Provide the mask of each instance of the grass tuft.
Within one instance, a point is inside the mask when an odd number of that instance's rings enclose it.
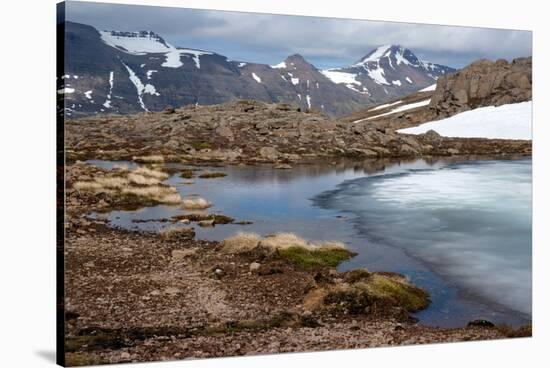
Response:
[[[86,191],[94,193],[105,193],[113,196],[114,201],[122,201],[127,203],[149,205],[162,203],[167,204],[177,204],[181,203],[182,199],[176,188],[160,183],[169,177],[167,173],[159,170],[141,167],[131,170],[116,170],[96,176],[90,181],[81,181],[74,183],[73,187],[78,190]]]
[[[227,174],[222,172],[205,172],[201,174],[200,173],[199,178],[205,178],[203,179],[212,178],[218,178],[227,176]]]
[[[188,209],[206,209],[212,206],[212,204],[204,199],[204,198],[199,197],[197,198],[186,198],[181,201],[183,208]]]
[[[239,232],[237,235],[228,238],[223,241],[223,250],[232,253],[236,253],[249,251],[258,247],[265,252],[288,260],[295,264],[301,268],[308,270],[324,267],[335,267],[345,260],[349,259],[356,254],[347,249],[343,243],[333,241],[316,243],[309,242],[291,233],[283,233],[267,236],[263,238],[256,234]]]
[[[134,162],[141,163],[163,163],[164,161],[164,157],[160,155],[150,155],[148,156],[135,156],[132,158]]]
[[[193,228],[181,227],[166,227],[168,228],[163,228],[159,233],[162,237],[166,239],[183,238],[190,239],[194,237],[195,235]]]
[[[240,232],[235,235],[225,239],[222,243],[222,251],[229,253],[239,253],[253,250],[259,245],[261,238],[258,234],[250,233]]]

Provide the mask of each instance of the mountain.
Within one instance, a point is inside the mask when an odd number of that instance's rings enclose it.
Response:
[[[301,110],[316,109],[332,117],[341,116],[432,84],[436,77],[453,69],[442,66],[420,62],[408,49],[405,54],[397,52],[379,54],[380,48],[370,53],[358,63],[346,68],[321,71],[296,53],[275,66],[231,60],[224,56],[211,51],[177,47],[167,42],[159,35],[151,31],[128,32],[112,31],[99,31],[89,25],[65,22],[65,73],[58,79],[58,95],[60,99],[60,112],[70,118],[110,113],[125,114],[143,111],[161,111],[167,106],[202,105],[218,104],[238,99],[251,99],[272,103],[289,103],[298,106]],[[388,77],[391,83],[382,83]]]
[[[432,84],[441,76],[445,74],[455,72],[454,68],[419,60],[410,50],[398,45],[385,45],[373,50],[354,64],[343,68],[323,70],[323,74],[336,83],[341,84],[354,91],[364,94],[377,103],[381,103],[416,91]]]

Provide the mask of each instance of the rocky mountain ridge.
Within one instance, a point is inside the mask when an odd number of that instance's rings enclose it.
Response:
[[[454,69],[421,62],[409,50],[391,46],[388,55],[381,55],[378,61],[374,59],[377,50],[370,53],[369,60],[364,63],[339,70],[320,70],[297,54],[274,66],[263,64],[230,60],[225,56],[209,51],[177,47],[169,43],[156,33],[149,31],[132,32],[100,31],[88,25],[66,22],[63,28],[67,47],[65,58],[66,71],[58,80],[59,113],[69,118],[76,118],[100,114],[127,114],[142,111],[160,111],[167,106],[206,105],[218,104],[240,99],[251,99],[272,103],[291,103],[300,107],[303,111],[316,109],[331,117],[337,117],[424,87],[432,83],[440,75]],[[378,83],[383,76],[392,82],[387,84]]]

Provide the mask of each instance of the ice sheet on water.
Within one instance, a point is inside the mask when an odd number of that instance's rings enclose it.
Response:
[[[323,194],[323,200],[329,207],[351,212],[357,216],[356,224],[363,233],[378,240],[403,249],[409,254],[429,264],[438,273],[466,291],[530,316],[531,310],[531,160],[526,160],[512,161],[488,161],[475,164],[456,164],[439,169],[419,170],[404,173],[375,176],[345,182],[335,191]]]

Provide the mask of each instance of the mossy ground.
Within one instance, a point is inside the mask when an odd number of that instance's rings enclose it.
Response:
[[[429,294],[422,289],[411,284],[402,276],[391,274],[372,273],[368,274],[364,271],[348,275],[348,279],[351,283],[331,291],[326,297],[324,301],[325,305],[330,306],[334,308],[343,310],[351,314],[358,314],[371,313],[373,309],[379,312],[384,313],[394,308],[408,312],[413,312],[421,310],[427,307],[430,302]],[[353,279],[358,280],[353,283]]]
[[[356,254],[344,248],[321,248],[313,250],[295,246],[297,247],[291,247],[284,249],[278,249],[277,252],[279,256],[292,262],[298,266],[306,270],[310,270],[323,267],[336,267],[342,262],[351,258]]]

